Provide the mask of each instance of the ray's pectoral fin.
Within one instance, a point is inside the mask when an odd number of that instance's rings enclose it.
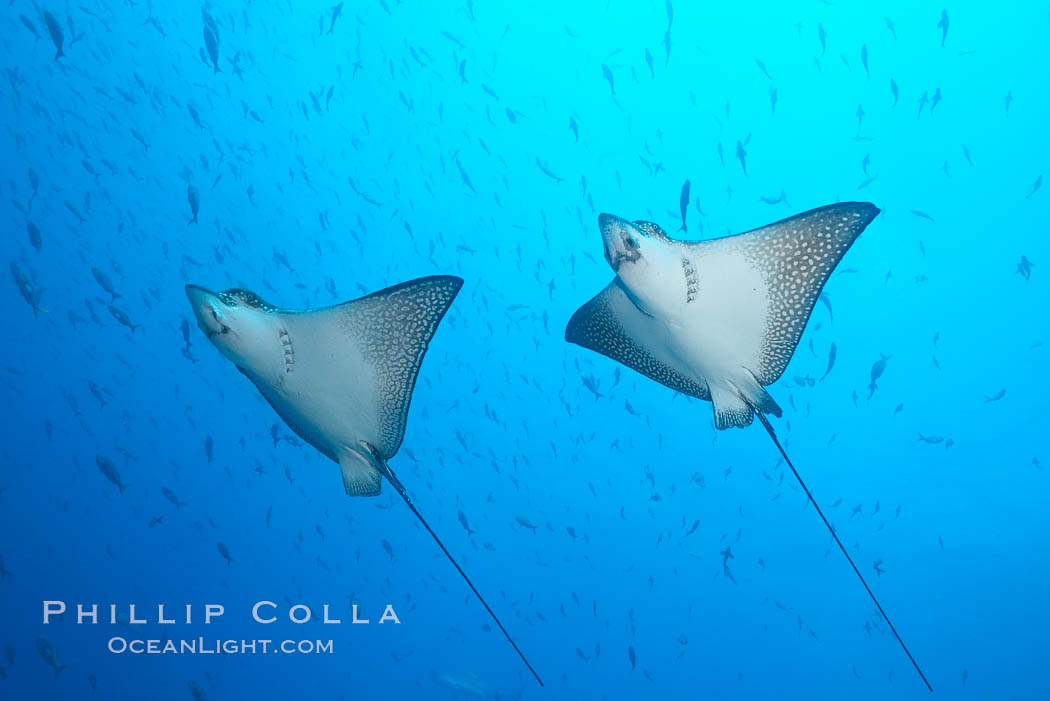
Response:
[[[379,495],[381,491],[381,474],[379,461],[370,451],[363,447],[351,447],[341,451],[339,455],[339,462],[342,474],[344,488],[348,496],[365,496],[370,497]]]
[[[431,276],[400,284],[346,304],[326,310],[323,314],[335,316],[335,325],[352,329],[355,336],[360,337],[365,360],[375,369],[377,405],[374,409],[378,420],[379,438],[374,447],[378,456],[385,460],[392,458],[399,448],[403,438],[410,400],[423,358],[436,329],[463,284],[463,280],[453,276]],[[343,382],[351,394],[359,379],[352,375],[342,376],[333,371],[332,383]],[[337,346],[332,352],[334,358],[343,350]]]
[[[738,305],[730,317],[714,320],[704,327],[706,334],[736,348],[738,369],[721,369],[717,376],[708,376],[717,429],[751,425],[755,411],[780,417],[782,412],[764,388],[780,378],[796,349],[814,306],[829,276],[856,238],[880,211],[870,203],[846,202],[815,209],[750,232],[726,238],[687,244],[692,251],[700,280],[719,279],[721,270],[755,271],[760,276],[758,280],[746,274],[723,280],[721,288],[708,293],[722,295],[729,306],[733,301],[754,296],[756,290],[761,290],[762,304]]]
[[[646,341],[655,335],[657,322],[638,308],[631,300],[620,285],[615,280],[600,293],[575,312],[567,326],[565,336],[567,341],[597,352],[623,364],[678,392],[708,401],[710,396],[707,388],[679,372],[657,357],[653,349],[647,347]]]
[[[862,202],[844,202],[808,211],[759,229],[732,237],[696,244],[701,250],[708,249],[714,254],[702,259],[713,265],[724,265],[727,259],[742,256],[761,272],[766,288],[762,343],[751,351],[751,358],[742,358],[752,369],[760,385],[770,385],[781,376],[796,349],[817,299],[832,272],[855,240],[880,211],[873,204]],[[705,277],[706,265],[701,263],[700,279]]]

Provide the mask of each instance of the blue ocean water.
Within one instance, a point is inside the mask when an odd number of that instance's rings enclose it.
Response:
[[[1050,695],[1045,453],[1046,193],[1049,12],[1045,3],[919,5],[912,3],[459,2],[41,3],[12,0],[4,17],[0,185],[5,275],[4,447],[0,492],[0,697],[7,699],[702,698],[927,698],[926,689],[760,425],[716,431],[710,403],[680,395],[601,355],[563,341],[569,317],[613,279],[597,224],[599,212],[658,223],[671,236],[699,241],[742,232],[836,201],[870,201],[882,210],[832,273],[785,374],[767,389],[785,411],[772,425],[940,698],[1037,699]],[[182,286],[249,289],[282,309],[325,307],[427,275],[457,275],[466,282],[429,346],[411,402],[403,446],[390,465],[546,683],[541,689],[390,484],[375,498],[347,498],[337,465],[300,441],[198,327]],[[332,640],[332,651],[313,654],[111,654],[110,639]],[[156,624],[158,603],[172,613],[193,606],[193,624]],[[76,625],[75,604],[100,604],[100,623]],[[274,601],[279,622],[253,623],[253,604]],[[44,625],[43,601],[65,601],[70,611]],[[310,606],[314,619],[298,626],[286,618],[294,604]],[[204,605],[223,604],[225,615],[204,626]],[[678,203],[689,180],[685,233]],[[389,603],[401,623],[377,622]],[[370,625],[350,624],[352,602]],[[151,623],[128,623],[129,604]],[[342,625],[320,623],[324,604]]]

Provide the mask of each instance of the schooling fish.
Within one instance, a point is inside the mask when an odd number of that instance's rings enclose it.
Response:
[[[37,225],[30,220],[27,220],[27,234],[31,246],[39,252],[42,248],[42,235]]]
[[[108,308],[112,317],[122,325],[130,329],[132,333],[142,325],[133,323],[126,312],[112,303],[109,303]]]
[[[554,180],[559,184],[565,180],[551,171],[547,165],[537,157],[536,160],[536,164],[542,173],[548,177]]]
[[[601,67],[603,76],[609,84],[612,96],[615,97],[614,78],[610,68],[606,64],[602,64]]]
[[[830,299],[826,293],[822,291],[819,297],[820,302],[827,308],[829,315],[829,319],[831,323],[834,323],[833,309],[831,304]]]
[[[332,34],[337,20],[342,14],[343,2],[339,2],[339,3],[331,8],[332,13],[331,22],[330,26],[327,33]]]
[[[36,639],[36,645],[39,655],[46,664],[54,670],[54,678],[57,679],[61,671],[71,667],[58,664],[57,652],[52,641],[45,636],[41,636]]]
[[[1042,185],[1043,179],[1042,175],[1039,175],[1034,182],[1030,192],[1026,195],[1025,200],[1029,199],[1039,190]]]
[[[63,50],[64,36],[60,24],[50,12],[44,10],[44,19],[50,36],[56,49],[56,54],[54,58],[57,61],[60,57],[64,56]]]
[[[937,25],[942,31],[942,48],[944,48],[949,28],[949,20],[947,12],[945,8]]]
[[[930,685],[784,449],[766,415],[782,416],[782,409],[764,388],[779,380],[794,352],[822,288],[855,239],[880,212],[875,205],[862,202],[844,202],[812,210],[746,233],[713,240],[689,242],[671,239],[657,224],[644,221],[631,222],[606,213],[598,216],[605,256],[616,277],[605,289],[575,312],[567,326],[565,340],[601,353],[682,394],[712,402],[716,429],[748,426],[757,417],[926,685]]]
[[[679,231],[687,232],[687,222],[686,217],[690,194],[690,182],[687,178],[683,184],[680,195],[680,211],[682,224]]]
[[[216,35],[210,26],[205,26],[203,30],[203,36],[207,52],[214,69],[213,73],[217,74],[220,70],[218,63],[219,62],[218,51],[218,40]]]
[[[459,522],[463,528],[468,532],[468,536],[472,535],[476,533],[476,531],[470,527],[466,514],[462,510],[458,510],[458,518]]]
[[[106,292],[111,295],[111,301],[121,296],[115,289],[111,280],[105,272],[96,267],[92,267],[91,270],[93,276],[101,288]]]
[[[33,34],[36,39],[40,39],[40,35],[30,19],[23,13],[19,15],[19,17],[24,26]]]
[[[193,185],[189,183],[187,193],[187,198],[191,211],[192,216],[188,222],[188,224],[193,224],[198,223],[198,217],[200,202],[198,189]]]
[[[874,363],[870,371],[870,380],[869,389],[870,391],[868,399],[870,400],[874,394],[877,388],[877,380],[881,377],[885,370],[887,362],[891,357],[880,353],[880,359]]]
[[[172,503],[177,509],[181,509],[181,506],[185,504],[180,501],[174,492],[170,488],[166,487],[162,487],[161,492],[165,499]]]
[[[836,358],[837,352],[837,348],[836,344],[832,341],[829,351],[829,356],[827,369],[825,373],[818,379],[821,381],[826,378],[833,368]]]
[[[22,297],[31,306],[35,318],[39,318],[39,312],[46,311],[39,306],[40,298],[40,292],[29,277],[16,262],[12,261],[10,265],[11,274]]]
[[[107,480],[118,487],[121,494],[123,494],[124,490],[131,485],[122,482],[119,472],[111,460],[104,456],[96,455],[96,463],[101,473],[105,476]]]
[[[528,529],[532,530],[533,533],[535,533],[537,529],[535,525],[531,523],[528,519],[522,516],[517,516],[516,520],[518,524]]]
[[[1017,265],[1016,273],[1022,275],[1026,280],[1030,280],[1031,272],[1031,268],[1034,264],[1026,258],[1026,256],[1022,255],[1021,260]]]

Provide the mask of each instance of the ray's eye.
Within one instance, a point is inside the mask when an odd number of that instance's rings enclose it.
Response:
[[[665,240],[668,238],[661,228],[653,222],[641,221],[634,222],[635,227],[640,234],[646,238],[653,238],[659,240]]]

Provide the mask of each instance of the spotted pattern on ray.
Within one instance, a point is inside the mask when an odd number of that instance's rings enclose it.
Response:
[[[800,339],[821,290],[831,273],[856,238],[881,210],[868,203],[851,202],[827,206],[804,213],[761,229],[734,237],[740,251],[763,275],[767,284],[769,304],[759,368],[756,377],[763,386],[775,382],[785,369]]]
[[[658,360],[633,340],[623,327],[617,316],[616,308],[635,309],[619,286],[614,282],[578,310],[571,319],[566,329],[565,337],[567,341],[593,350],[623,364],[680,393],[709,401],[711,396],[708,388],[682,375]]]
[[[236,288],[232,288],[225,291],[217,293],[217,297],[226,304],[232,307],[242,304],[247,307],[260,310],[266,312],[277,312],[281,310],[273,305],[265,301],[255,293],[248,290]]]
[[[434,276],[391,287],[348,304],[346,313],[341,320],[345,332],[351,337],[360,339],[362,352],[365,358],[376,370],[376,389],[378,396],[381,440],[375,449],[384,460],[392,458],[399,448],[403,437],[411,396],[420,366],[434,332],[462,285],[462,279],[450,276]]]
[[[635,227],[645,235],[670,242],[672,240],[660,226],[652,222],[641,220],[633,222]]]

